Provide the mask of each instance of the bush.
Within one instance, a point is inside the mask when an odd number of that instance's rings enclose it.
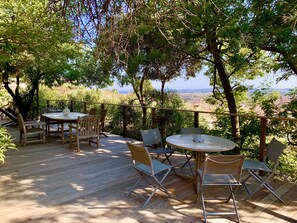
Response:
[[[5,156],[4,153],[9,149],[16,149],[16,147],[14,143],[12,141],[11,136],[7,131],[5,128],[0,126],[0,162],[4,163]]]

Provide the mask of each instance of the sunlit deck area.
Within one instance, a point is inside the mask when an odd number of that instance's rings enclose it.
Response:
[[[192,182],[178,177],[172,172],[163,183],[173,197],[168,198],[160,191],[143,210],[140,206],[143,201],[133,194],[127,198],[127,192],[135,182],[138,176],[131,164],[130,154],[126,145],[126,141],[133,141],[131,139],[109,134],[109,137],[100,136],[100,145],[99,149],[82,142],[81,147],[81,152],[78,153],[70,149],[68,144],[62,145],[57,137],[48,138],[46,144],[31,144],[25,147],[18,147],[18,151],[10,151],[6,153],[5,164],[0,166],[0,191],[1,195],[0,210],[0,223],[12,222],[16,223],[23,222],[65,222],[69,223],[82,222],[86,223],[101,222],[203,222],[201,203],[195,204],[196,196]],[[242,186],[236,193],[241,222],[297,222],[297,185],[278,181],[272,184],[277,188],[277,192],[285,202],[284,204],[278,201],[271,195],[267,191],[263,190],[247,201],[244,200],[246,192]],[[236,217],[210,217],[209,222],[236,222]],[[182,154],[174,154],[172,160],[174,165],[179,166],[186,160]],[[18,128],[9,128],[9,132],[16,137],[17,143]],[[213,190],[208,193],[221,193],[221,190]]]

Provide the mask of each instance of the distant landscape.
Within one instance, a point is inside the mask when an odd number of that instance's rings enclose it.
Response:
[[[166,89],[167,93],[169,91],[176,91],[185,102],[187,106],[188,109],[193,109],[201,111],[214,111],[215,107],[207,103],[205,100],[212,92],[212,88],[206,88],[202,89],[177,89],[179,90],[173,89]],[[281,95],[280,99],[276,102],[279,107],[283,105],[284,103],[288,103],[291,99],[290,98],[287,94],[293,88],[276,89],[278,88],[272,88],[269,90],[274,91],[279,91]],[[118,90],[119,94],[125,94],[130,93],[133,91],[131,90]],[[259,107],[256,110],[256,111],[258,115],[263,115],[263,113]],[[252,92],[256,90],[257,89],[251,89],[250,92]]]
[[[208,94],[212,92],[212,88],[205,88],[203,89],[166,89],[166,91],[175,91],[179,93],[199,93]],[[284,88],[282,89],[272,88],[269,90],[273,91],[275,90],[280,92],[282,94],[287,94],[293,88]],[[119,90],[117,91],[121,94],[125,94],[130,93],[132,92],[132,88],[131,90]],[[251,89],[250,92],[252,92],[256,90],[257,89]]]

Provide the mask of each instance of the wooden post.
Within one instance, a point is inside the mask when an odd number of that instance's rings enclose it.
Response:
[[[194,112],[194,127],[197,128],[199,127],[199,112]]]
[[[84,113],[87,114],[87,102],[84,102]]]
[[[266,133],[267,123],[267,119],[265,118],[261,118],[260,131],[260,150],[259,159],[261,162],[264,161],[265,152],[266,142]]]
[[[104,110],[105,107],[104,104],[101,104],[101,110]]]
[[[151,108],[151,114],[152,124],[152,128],[155,128],[156,126],[156,121],[155,123],[156,115],[156,108]]]
[[[74,101],[71,100],[70,103],[70,111],[73,112],[74,108],[73,110],[74,106]]]
[[[50,102],[51,101],[47,100],[47,107],[50,107]]]
[[[122,112],[123,122],[123,137],[126,137],[127,127],[127,106],[123,105],[122,106],[122,110],[123,114]]]

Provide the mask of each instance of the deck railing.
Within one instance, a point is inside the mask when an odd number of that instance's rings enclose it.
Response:
[[[260,148],[259,155],[259,160],[263,162],[264,158],[266,141],[266,136],[267,126],[268,120],[288,121],[293,122],[297,122],[297,119],[291,118],[276,117],[272,117],[256,115],[241,114],[239,113],[235,114],[229,113],[222,113],[207,111],[202,111],[183,109],[161,108],[147,106],[145,107],[137,105],[120,104],[104,103],[94,105],[106,110],[106,106],[121,106],[122,115],[122,134],[125,138],[127,131],[127,124],[128,116],[127,112],[128,108],[138,108],[148,110],[146,109],[151,109],[151,122],[152,128],[156,127],[156,122],[158,118],[157,111],[171,111],[188,112],[193,113],[193,127],[199,127],[199,118],[200,114],[208,114],[218,116],[235,116],[249,118],[256,118],[260,120],[260,136],[259,134],[260,141],[259,150]],[[88,102],[74,101],[69,101],[47,100],[47,107],[51,107],[58,102],[63,104],[67,106],[68,105],[70,110],[72,111],[76,110],[77,112],[78,110],[74,108],[80,107],[79,111],[86,113],[89,106],[95,106],[86,103]],[[103,129],[104,131],[104,122],[102,124]],[[80,106],[76,106],[79,102]]]

